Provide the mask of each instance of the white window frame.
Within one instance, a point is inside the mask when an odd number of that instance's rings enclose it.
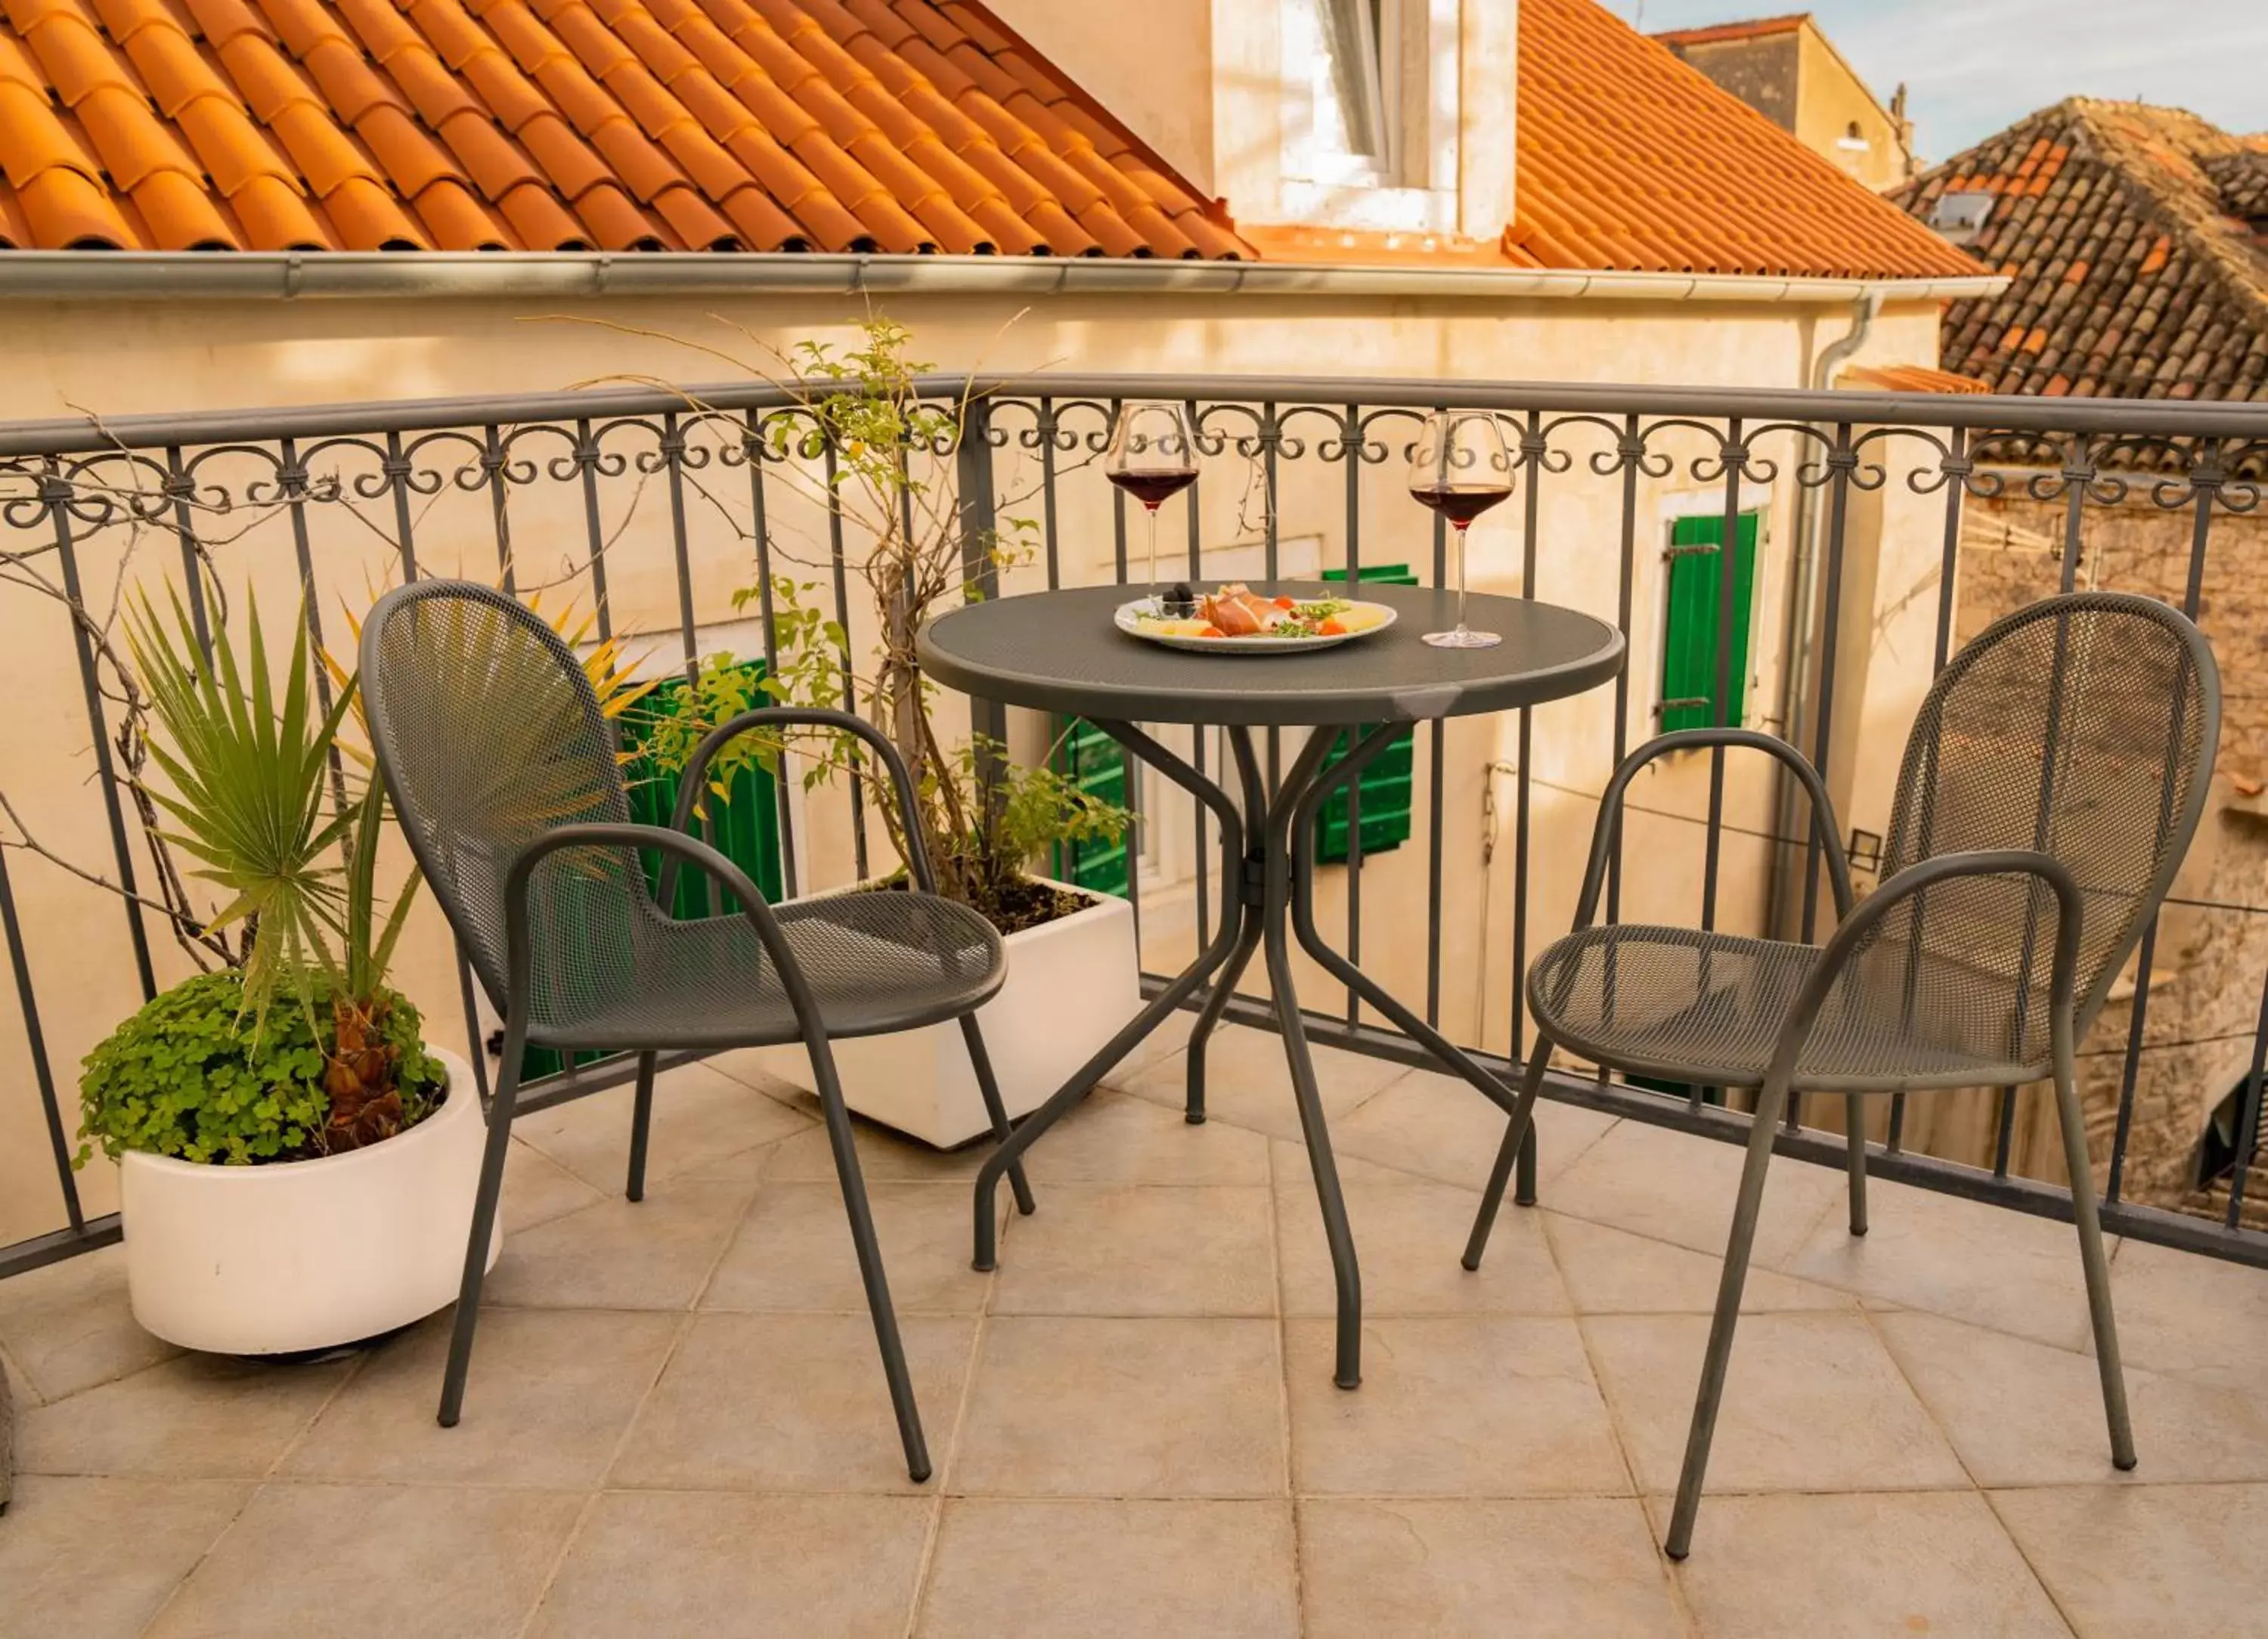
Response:
[[[1318,88],[1333,84],[1331,9],[1351,0],[1285,0],[1282,80],[1284,105],[1283,201],[1286,219],[1333,226],[1421,232],[1454,232],[1459,220],[1460,0],[1378,0],[1378,88],[1385,152],[1378,157],[1339,151],[1323,135]]]

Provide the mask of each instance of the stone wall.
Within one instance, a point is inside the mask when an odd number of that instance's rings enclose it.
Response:
[[[2197,1144],[2209,1113],[2247,1074],[2268,960],[2268,912],[2170,905],[2160,925],[2123,1184],[2125,1199],[2176,1208],[2191,1203]],[[2223,672],[2224,713],[2216,777],[2199,832],[2173,896],[2222,907],[2268,907],[2268,805],[2259,784],[2268,774],[2268,507],[2249,516],[2214,511],[2202,577],[2199,615]],[[1957,584],[1956,640],[1966,641],[1999,616],[2058,589],[2066,504],[2006,497],[1971,502],[1965,518]],[[2143,592],[2179,605],[2189,577],[2195,512],[2159,509],[2143,483],[2116,506],[2088,505],[2082,515],[2076,585]],[[2081,1047],[2080,1081],[2097,1182],[2108,1171],[2135,998],[2131,965]],[[2046,1089],[2027,1089],[2019,1111],[2016,1170],[2058,1178],[2063,1172]],[[1933,1152],[1990,1165],[1992,1132],[1972,1107],[1927,1145]]]

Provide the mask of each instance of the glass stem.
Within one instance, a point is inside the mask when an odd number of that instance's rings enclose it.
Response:
[[[1161,588],[1158,575],[1158,506],[1154,502],[1145,505],[1148,538],[1148,594],[1154,606],[1161,597]]]
[[[1467,582],[1466,542],[1467,525],[1459,522],[1455,526],[1457,568],[1457,604],[1456,631],[1461,635],[1466,631],[1466,601]]]

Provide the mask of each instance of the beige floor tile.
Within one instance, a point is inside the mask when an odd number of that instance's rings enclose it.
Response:
[[[1564,1498],[1547,1500],[1303,1500],[1299,1508],[1307,1633],[1313,1639],[1374,1639],[1384,1635],[1425,1635],[1431,1639],[1495,1639],[1512,1632],[1526,1639],[1674,1639],[1684,1631],[1641,1508],[1633,1498]]]
[[[1737,1330],[1705,1481],[1710,1492],[1881,1489],[1963,1485],[1967,1480],[1953,1452],[1908,1385],[1866,1317],[1857,1312],[1761,1313],[1743,1318]],[[1701,1315],[1594,1316],[1581,1322],[1640,1485],[1647,1492],[1673,1492],[1678,1482],[1710,1321]]]
[[[1314,1188],[1312,1165],[1303,1142],[1276,1139],[1269,1143],[1274,1189],[1279,1194],[1314,1201]],[[1433,1179],[1344,1153],[1333,1144],[1334,1167],[1344,1188],[1362,1185],[1425,1187],[1439,1182]]]
[[[647,1181],[652,1184],[802,1131],[811,1121],[798,1112],[703,1064],[693,1063],[666,1071],[657,1077],[648,1150]],[[622,1191],[627,1172],[634,1091],[626,1084],[515,1120],[514,1135],[593,1187],[611,1194]]]
[[[947,1502],[917,1631],[924,1639],[987,1638],[1008,1632],[1057,1635],[1207,1635],[1207,1639],[1287,1639],[1299,1633],[1292,1510],[1286,1502],[1116,1500],[1002,1501],[957,1498]]]
[[[23,1474],[0,1526],[0,1639],[130,1639],[136,1636],[244,1505],[253,1491],[249,1485],[209,1481],[170,1482]]]
[[[608,1482],[622,1487],[774,1491],[903,1492],[917,1488],[909,1480],[871,1321],[863,1314],[705,1314],[697,1318],[637,1418]],[[968,1367],[975,1321],[945,1317],[901,1316],[900,1327],[932,1462],[943,1468]]]
[[[17,1466],[26,1473],[129,1475],[156,1478],[260,1479],[311,1422],[353,1368],[346,1360],[321,1364],[271,1364],[207,1355],[186,1355],[55,1403],[19,1413]]]
[[[299,1639],[316,1635],[416,1635],[420,1639],[469,1639],[518,1634],[584,1503],[578,1494],[482,1488],[446,1488],[371,1485],[272,1484],[261,1489],[151,1628],[151,1639]]]
[[[1193,1009],[1182,1008],[1170,1014],[1104,1077],[1102,1085],[1121,1088],[1161,1061],[1183,1052],[1197,1015]],[[1159,971],[1171,971],[1159,968],[1154,955],[1145,965]]]
[[[1991,1503],[2077,1631],[2088,1639],[2239,1639],[2268,1632],[2268,1561],[2260,1551],[2268,1532],[2268,1486],[2122,1487],[1995,1491]]]
[[[1208,1117],[1290,1140],[1300,1137],[1301,1128],[1282,1039],[1272,1032],[1225,1025],[1211,1038],[1206,1052],[1206,1092]],[[1383,1059],[1325,1047],[1312,1048],[1321,1104],[1328,1122],[1335,1127],[1366,1100],[1404,1075],[1405,1067]],[[1157,1061],[1138,1074],[1114,1081],[1122,1090],[1177,1112],[1185,1110],[1188,1060],[1185,1050]]]
[[[43,1399],[54,1400],[133,1372],[180,1353],[178,1349],[142,1330],[133,1320],[129,1304],[122,1247],[111,1246],[0,1281],[0,1335],[18,1369]]]
[[[1569,1299],[1543,1237],[1539,1214],[1531,1209],[1505,1207],[1479,1271],[1466,1271],[1460,1260],[1480,1198],[1478,1193],[1416,1179],[1390,1184],[1348,1180],[1342,1185],[1357,1253],[1366,1317],[1493,1313],[1562,1316],[1572,1312]],[[1321,1211],[1311,1187],[1279,1190],[1277,1195],[1285,1313],[1304,1316],[1335,1314],[1336,1290]]]
[[[1948,1432],[1976,1482],[1984,1486],[2074,1485],[2268,1480],[2268,1417],[2254,1394],[2242,1394],[2129,1365],[2124,1375],[2140,1467],[2124,1476],[2111,1466],[2098,1372],[2094,1358],[1916,1312],[1878,1315],[1875,1324],[1907,1378]]]
[[[997,1314],[1161,1315],[1271,1315],[1277,1311],[1270,1192],[1264,1186],[1192,1187],[1049,1183],[1035,1216],[1012,1220],[1002,1248],[992,1312]]]
[[[1926,1310],[2065,1348],[2078,1348],[2089,1329],[2077,1231],[2068,1224],[1918,1187],[1871,1180],[1869,1188],[1869,1234],[1852,1238],[1839,1206],[1819,1219],[1803,1248],[1780,1265],[1786,1272],[1910,1308]]]
[[[853,1117],[854,1144],[863,1177],[869,1185],[885,1181],[954,1182],[971,1184],[994,1146],[988,1137],[941,1151],[875,1123]],[[766,1181],[837,1184],[837,1177],[829,1136],[818,1121],[816,1103],[811,1106],[812,1124],[771,1146],[762,1174]]]
[[[753,1176],[744,1183],[709,1182],[681,1177],[654,1185],[637,1203],[615,1196],[506,1238],[498,1262],[483,1283],[483,1302],[510,1307],[672,1310],[688,1307],[698,1294],[755,1188]]]
[[[1306,1495],[1498,1496],[1627,1493],[1630,1482],[1572,1320],[1471,1317],[1372,1320],[1363,1327],[1363,1381],[1357,1391],[1343,1391],[1333,1383],[1335,1323],[1322,1319],[1288,1321],[1285,1326],[1295,1488]]]
[[[926,1497],[755,1496],[712,1493],[608,1492],[583,1526],[529,1630],[535,1639],[617,1639],[621,1635],[679,1636],[740,1635],[825,1635],[829,1639],[895,1638],[904,1633],[934,1503]]]
[[[2130,1241],[2122,1245],[2111,1267],[2114,1305],[2119,1325],[2122,1354],[2131,1363],[2182,1374],[2218,1387],[2259,1391],[2263,1340],[2268,1338],[2268,1270],[2146,1243]],[[2076,1279],[2076,1246],[2071,1253]]]
[[[461,1422],[446,1430],[435,1422],[453,1315],[446,1311],[376,1352],[326,1410],[285,1463],[284,1472],[298,1477],[357,1481],[550,1487],[595,1486],[661,1363],[681,1319],[668,1313],[495,1309],[484,1312],[477,1327]]]
[[[1580,1156],[1557,1183],[1542,1192],[1543,1203],[1554,1210],[1719,1256],[1727,1241],[1745,1152],[1745,1146],[1625,1120]],[[1779,1269],[1830,1210],[1839,1210],[1845,1185],[1841,1172],[1781,1157],[1769,1166],[1752,1263]]]
[[[777,1052],[775,1048],[752,1047],[714,1053],[700,1062],[706,1067],[784,1104],[799,1108],[806,1106],[815,1113],[817,1106],[802,1090],[784,1080],[767,1068],[768,1056]]]
[[[1282,1496],[1285,1490],[1283,1413],[1276,1327],[1264,1319],[1182,1318],[1144,1319],[999,1316],[988,1323],[961,1444],[949,1478],[955,1492],[1031,1496],[1069,1496],[1222,1497]]]
[[[519,1233],[607,1198],[608,1192],[584,1180],[517,1136],[508,1146],[501,1211],[508,1246]],[[619,1173],[612,1179],[611,1193],[619,1196],[625,1180]]]
[[[1585,1313],[1713,1312],[1721,1271],[1721,1258],[1548,1210],[1542,1220],[1576,1310]],[[1752,1266],[1743,1281],[1742,1312],[1854,1308],[1857,1300],[1849,1293]]]
[[[1344,1153],[1476,1191],[1485,1184],[1508,1121],[1503,1111],[1463,1079],[1444,1072],[1413,1070],[1332,1127],[1335,1145]],[[1555,1205],[1557,1181],[1616,1124],[1612,1118],[1579,1107],[1539,1099],[1535,1117],[1538,1138],[1539,1196]]]
[[[767,1181],[760,1187],[702,1301],[706,1309],[750,1311],[819,1311],[865,1313],[865,1303],[842,1194],[832,1178],[824,1182]],[[963,1185],[874,1180],[866,1187],[893,1302],[903,1312],[974,1313],[983,1305],[989,1281],[972,1268],[972,1195]],[[995,1212],[1004,1216],[1012,1209],[1005,1187]]]
[[[1702,1634],[1712,1639],[1819,1639],[1825,1635],[1992,1635],[1995,1639],[2064,1639],[2068,1630],[2028,1566],[1979,1495],[1958,1491],[1875,1495],[1720,1496],[1706,1500],[1699,1514],[1690,1556],[1675,1573]],[[1657,1532],[1667,1531],[1668,1499],[1649,1498],[1648,1510]]]
[[[1041,1137],[1026,1157],[1036,1194],[1052,1181],[1125,1184],[1251,1185],[1269,1182],[1268,1139],[1261,1134],[1223,1121],[1189,1127],[1177,1110],[1103,1088],[1089,1097]]]

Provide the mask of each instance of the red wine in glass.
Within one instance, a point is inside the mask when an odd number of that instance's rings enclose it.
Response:
[[[1454,484],[1413,487],[1410,491],[1413,499],[1440,514],[1447,522],[1461,531],[1482,513],[1507,499],[1512,492],[1509,485],[1474,484]]]
[[[1110,473],[1107,475],[1112,482],[1152,511],[1164,502],[1195,481],[1197,473],[1192,467],[1180,470],[1133,470]]]

